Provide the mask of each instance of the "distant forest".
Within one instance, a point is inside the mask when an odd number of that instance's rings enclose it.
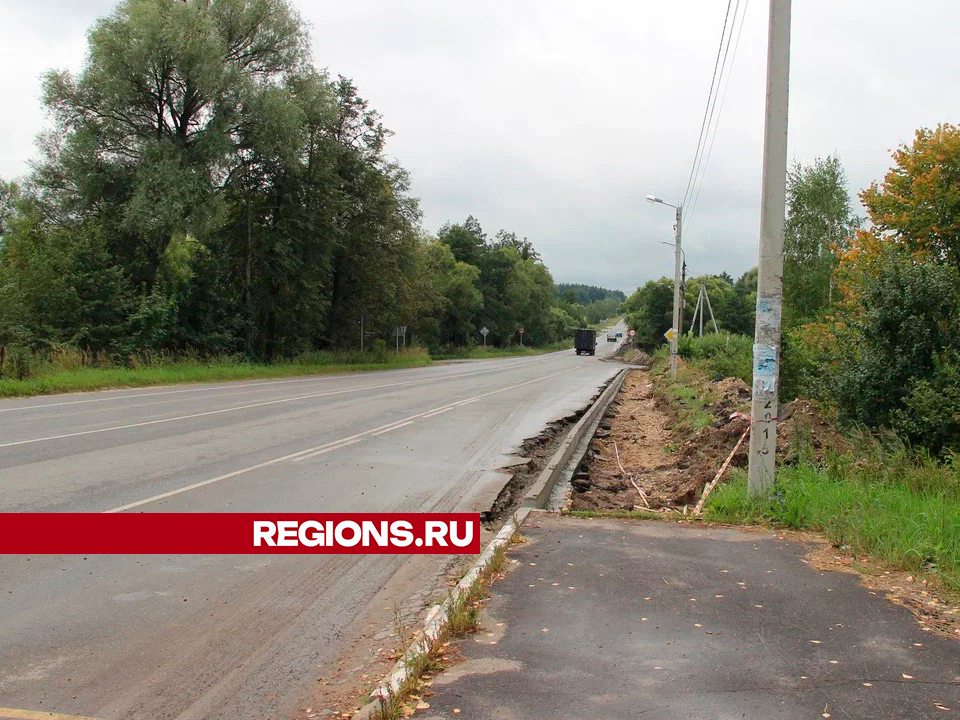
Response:
[[[558,300],[570,305],[581,305],[588,323],[593,324],[618,314],[620,306],[626,299],[624,292],[591,285],[568,283],[557,283],[556,288],[556,295]]]

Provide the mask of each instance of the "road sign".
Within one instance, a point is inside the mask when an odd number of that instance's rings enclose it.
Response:
[[[480,333],[485,337],[487,336],[489,332],[488,328],[484,326],[484,327],[480,329]]]
[[[664,336],[668,341],[673,342],[677,336],[677,332],[675,328],[669,328],[664,334]]]
[[[521,326],[519,329],[519,333],[522,334],[525,332],[524,328]]]
[[[630,330],[628,334],[629,334],[630,337],[634,337],[636,334],[635,330]]]

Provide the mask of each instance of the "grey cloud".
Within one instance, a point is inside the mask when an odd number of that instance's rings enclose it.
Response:
[[[587,282],[630,290],[647,279],[672,273],[672,253],[659,242],[671,240],[672,213],[642,202],[647,192],[678,200],[686,186],[726,3],[719,0],[660,2],[546,0],[530,1],[368,0],[346,3],[295,1],[311,28],[316,65],[352,77],[395,134],[387,149],[411,172],[428,232],[473,213],[490,233],[505,227],[533,240],[558,280]],[[790,158],[803,161],[836,151],[847,167],[853,194],[881,176],[889,165],[889,149],[910,140],[915,128],[949,120],[960,99],[953,34],[960,21],[960,6],[948,0],[905,3],[899,0],[810,0],[794,4],[791,91]],[[690,220],[685,244],[690,271],[740,273],[756,264],[766,46],[766,1],[754,0],[749,9],[704,186]],[[109,1],[17,3],[0,31],[0,60],[8,69],[0,80],[4,102],[0,112],[0,176],[22,174],[43,118],[37,106],[37,77],[47,66],[78,66],[86,27],[113,5]]]

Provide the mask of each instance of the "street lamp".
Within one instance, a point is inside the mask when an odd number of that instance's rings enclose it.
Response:
[[[673,205],[654,195],[647,195],[645,199],[649,202],[664,205],[674,208],[676,212],[675,237],[675,266],[673,314],[670,343],[670,360],[671,378],[676,380],[678,369],[678,342],[680,318],[680,291],[682,264],[681,257],[682,252],[681,243],[682,221],[682,205]]]

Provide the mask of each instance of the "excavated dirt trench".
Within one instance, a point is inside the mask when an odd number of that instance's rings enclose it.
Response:
[[[707,422],[700,429],[681,434],[674,429],[678,423],[678,404],[666,401],[654,391],[654,379],[648,370],[634,370],[627,375],[620,391],[608,411],[573,479],[572,510],[605,510],[680,509],[697,501],[704,487],[714,476],[747,428],[750,397],[749,387],[739,379],[728,378],[715,383],[704,378],[689,383],[696,395],[709,400],[702,405],[702,416]],[[779,429],[785,441],[778,447],[778,462],[793,463],[800,455],[820,461],[828,449],[842,449],[846,443],[831,425],[820,416],[809,402],[798,401],[782,406]],[[730,467],[745,467],[748,455],[748,443],[744,442],[732,457]]]
[[[572,480],[571,510],[601,509],[641,509],[675,505],[678,500],[676,489],[679,479],[677,441],[671,428],[673,420],[659,405],[655,397],[649,372],[638,370],[628,374],[619,392],[601,423],[587,453]]]

